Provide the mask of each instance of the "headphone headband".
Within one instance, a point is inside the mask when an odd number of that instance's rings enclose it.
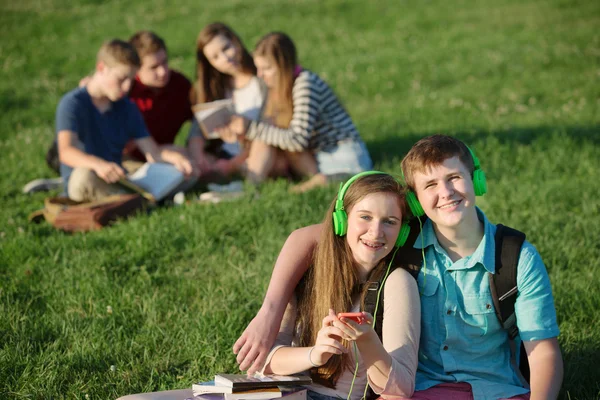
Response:
[[[368,171],[364,171],[353,176],[344,183],[340,183],[340,187],[337,198],[335,206],[335,210],[344,210],[343,200],[346,192],[353,182],[362,177],[370,175],[378,174],[382,174],[389,175],[389,174],[379,171],[372,170]]]

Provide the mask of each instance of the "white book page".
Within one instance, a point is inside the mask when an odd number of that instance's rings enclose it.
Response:
[[[165,163],[146,163],[133,173],[128,175],[127,180],[133,183],[148,192],[158,201],[162,200],[166,196],[180,184],[185,178],[184,174],[171,164]]]

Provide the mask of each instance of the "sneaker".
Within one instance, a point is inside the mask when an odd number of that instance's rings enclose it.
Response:
[[[238,199],[244,195],[244,191],[236,192],[217,192],[211,191],[200,194],[198,201],[201,203],[219,203],[224,201],[228,201]]]
[[[30,182],[25,185],[22,190],[25,194],[42,191],[47,191],[51,190],[60,189],[63,185],[63,180],[61,176],[57,178],[43,179],[37,179]]]

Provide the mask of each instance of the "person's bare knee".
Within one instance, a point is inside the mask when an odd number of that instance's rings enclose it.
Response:
[[[246,163],[246,173],[248,179],[255,183],[260,183],[267,177],[273,167],[275,160],[277,149],[259,140],[255,140],[251,142],[249,154]]]

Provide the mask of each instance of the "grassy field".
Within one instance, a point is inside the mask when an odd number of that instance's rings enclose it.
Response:
[[[260,197],[249,195],[233,203],[210,206],[195,204],[159,210],[96,233],[70,235],[57,232],[46,224],[28,225],[27,214],[41,206],[45,194],[22,195],[21,186],[35,177],[51,176],[42,156],[53,137],[54,110],[61,96],[93,69],[96,50],[106,37],[127,37],[137,29],[154,29],[167,40],[173,67],[194,78],[195,37],[205,24],[218,19],[233,25],[250,49],[269,30],[284,30],[296,40],[302,64],[326,78],[345,103],[371,151],[377,168],[397,173],[402,156],[417,139],[432,133],[455,134],[474,147],[488,176],[490,191],[479,203],[491,220],[523,229],[541,253],[551,276],[561,331],[560,341],[566,365],[562,399],[600,399],[600,173],[600,1],[400,1],[238,0],[175,2],[164,0],[127,1],[5,0],[0,3],[0,231],[0,399],[78,398],[109,399],[133,392],[185,388],[218,372],[237,369],[230,347],[259,308],[277,252],[292,229],[319,221],[336,190],[332,187],[293,197],[287,193],[288,183],[279,180],[260,188]]]

